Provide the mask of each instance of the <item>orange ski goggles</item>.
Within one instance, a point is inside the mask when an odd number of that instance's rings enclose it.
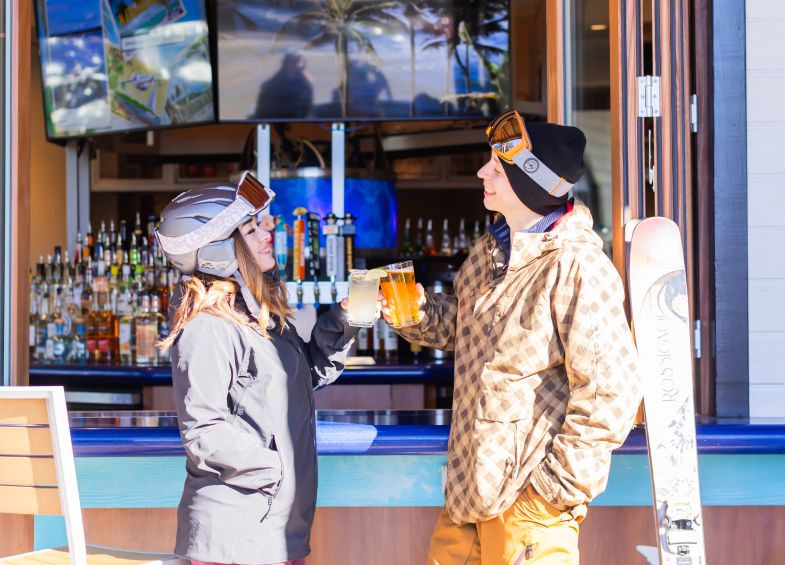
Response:
[[[523,150],[532,148],[532,144],[523,120],[519,113],[515,110],[510,110],[495,118],[486,129],[486,135],[489,145],[499,158],[510,164],[514,164],[514,157]]]

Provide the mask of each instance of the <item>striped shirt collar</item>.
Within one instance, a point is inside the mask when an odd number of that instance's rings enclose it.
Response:
[[[545,233],[551,229],[568,210],[566,202],[530,227],[520,231],[522,233]],[[499,219],[488,227],[488,232],[494,236],[508,255],[510,251],[511,240],[510,228],[505,219],[502,215]]]

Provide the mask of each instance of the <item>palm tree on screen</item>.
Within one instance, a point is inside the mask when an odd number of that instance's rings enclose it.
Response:
[[[309,49],[330,44],[334,45],[337,58],[341,112],[343,117],[348,116],[348,72],[350,47],[354,46],[362,52],[378,58],[370,37],[366,34],[366,30],[376,27],[383,29],[399,28],[402,24],[390,11],[400,5],[395,1],[320,0],[315,2],[314,9],[301,12],[284,23],[274,38],[274,45],[285,37],[295,34],[308,38],[304,48]]]

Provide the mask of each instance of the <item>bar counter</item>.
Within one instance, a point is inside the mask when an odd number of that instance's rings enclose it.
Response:
[[[30,384],[37,386],[60,385],[143,386],[171,386],[171,366],[167,365],[146,367],[138,366],[80,364],[67,365],[33,363],[30,367]],[[453,363],[429,360],[411,364],[384,362],[373,365],[348,366],[335,384],[348,385],[391,384],[418,384],[451,385],[453,377]]]
[[[317,446],[319,454],[319,490],[309,565],[344,563],[423,563],[431,528],[441,507],[450,412],[446,410],[422,411],[317,411]],[[174,537],[175,515],[185,475],[184,456],[173,412],[71,412],[70,417],[81,499],[90,543],[155,550],[170,550]],[[697,424],[702,492],[710,563],[785,563],[785,541],[781,536],[765,534],[785,518],[785,420],[750,421],[701,419]],[[653,544],[653,515],[644,429],[634,428],[623,446],[614,452],[607,489],[593,503],[581,530],[582,563],[644,563],[635,546]],[[34,521],[34,546],[40,548],[59,544],[65,539],[61,519],[37,515]],[[765,555],[768,561],[755,561],[753,554]]]
[[[333,385],[316,391],[316,409],[418,409],[450,406],[453,377],[453,365],[451,360],[435,360],[425,357],[418,362],[402,362],[383,361],[370,365],[349,365]],[[80,410],[173,410],[171,365],[143,367],[122,365],[74,364],[69,365],[32,363],[29,372],[29,384],[36,386],[64,386],[69,409]]]

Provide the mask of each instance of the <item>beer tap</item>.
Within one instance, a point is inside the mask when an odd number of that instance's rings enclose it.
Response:
[[[297,284],[297,288],[296,292],[297,298],[297,308],[302,308],[303,304],[303,288],[302,284],[305,277],[306,234],[306,221],[301,217],[307,214],[307,210],[303,207],[299,207],[293,212],[296,217],[293,223],[293,277]]]
[[[318,283],[320,271],[320,229],[321,217],[316,213],[307,213],[307,220],[308,242],[310,253],[310,257],[308,262],[309,274],[309,278],[314,282],[314,305],[318,308],[320,301],[320,292]]]
[[[346,273],[348,274],[354,267],[354,239],[356,235],[356,225],[354,222],[356,219],[351,213],[347,212],[343,218],[344,223],[341,230],[341,233],[344,238]]]
[[[287,227],[281,214],[276,217],[276,225],[274,235],[274,247],[277,266],[280,274],[281,280],[286,281],[286,267],[288,251],[288,241]]]
[[[323,233],[325,237],[326,257],[326,274],[331,284],[331,298],[333,303],[337,302],[337,291],[336,282],[338,270],[338,239],[339,227],[337,224],[337,216],[331,211],[325,218],[326,225],[323,228]]]

